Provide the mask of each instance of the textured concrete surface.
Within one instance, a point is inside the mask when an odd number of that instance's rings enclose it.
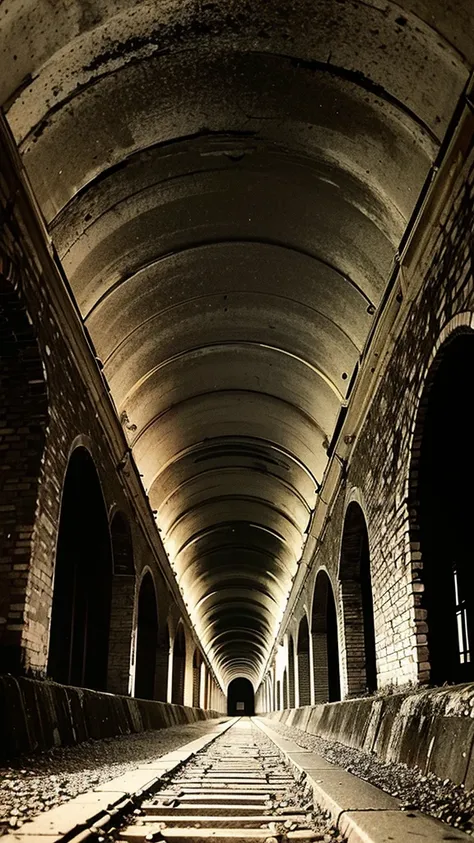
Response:
[[[24,753],[77,744],[83,741],[136,733],[152,729],[160,729],[175,725],[192,723],[221,716],[217,712],[154,701],[125,697],[61,685],[52,682],[0,676],[0,757],[9,758]]]
[[[472,841],[471,835],[453,828],[417,811],[402,811],[400,801],[381,790],[334,765],[332,770],[328,771],[324,766],[326,762],[315,753],[301,753],[300,748],[295,743],[292,751],[288,751],[292,741],[282,740],[279,735],[257,718],[256,722],[276,744],[289,762],[293,764],[293,757],[298,759],[297,767],[301,774],[306,776],[313,789],[315,800],[327,810],[350,843],[403,843],[412,838],[429,843],[440,843],[447,840],[454,841]]]
[[[465,784],[466,788],[471,788],[474,779],[472,749],[474,742],[474,685],[468,685],[425,690],[342,702],[268,713],[266,717],[315,735],[360,749],[369,754],[374,753],[384,761],[395,761],[418,767],[424,772],[432,772],[443,778],[447,777],[457,784]]]

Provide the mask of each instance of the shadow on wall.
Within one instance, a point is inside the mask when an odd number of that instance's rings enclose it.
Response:
[[[57,682],[100,690],[106,690],[112,583],[112,554],[108,519],[99,478],[91,456],[84,447],[78,447],[71,456],[66,474],[62,499],[56,559],[48,667],[48,674]]]
[[[229,716],[253,716],[255,712],[254,692],[253,687],[250,681],[244,678],[236,678],[229,683],[227,701],[227,712]]]

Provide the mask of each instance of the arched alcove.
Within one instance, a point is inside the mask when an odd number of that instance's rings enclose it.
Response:
[[[281,680],[277,680],[276,685],[276,709],[277,711],[281,710],[282,706],[281,682]]]
[[[137,634],[136,655],[135,686],[135,696],[144,699],[154,699],[156,654],[158,630],[158,618],[156,594],[152,576],[148,571],[141,582],[138,600]]]
[[[172,688],[172,702],[178,704],[184,704],[184,699],[185,667],[186,663],[186,648],[183,624],[180,622],[178,625],[175,636],[173,648]]]
[[[377,687],[377,679],[373,599],[371,577],[368,533],[363,511],[357,502],[350,502],[346,512],[342,536],[340,566],[339,571],[344,632],[348,696],[354,696],[375,691]]]
[[[247,678],[239,677],[231,681],[228,687],[227,698],[227,712],[229,716],[253,716],[255,712],[254,690],[251,683]]]
[[[111,604],[108,671],[108,691],[126,695],[129,691],[131,646],[133,634],[133,615],[135,592],[135,573],[132,536],[129,524],[124,514],[118,511],[114,515],[111,521],[110,528],[112,547],[113,570]]]
[[[31,546],[27,540],[31,537],[36,521],[42,459],[45,442],[45,432],[48,421],[48,402],[46,380],[39,346],[25,305],[10,278],[14,273],[14,266],[4,259],[0,264],[0,413],[2,433],[0,484],[0,554],[5,559],[14,559],[15,571],[8,562],[0,566],[0,673],[16,673],[22,671],[22,625],[27,619],[23,611],[28,586]],[[37,629],[47,630],[49,605],[33,592],[29,597],[29,607],[35,611],[34,619]],[[52,556],[52,547],[47,547],[45,557],[49,562]],[[44,530],[44,539],[50,540],[49,534]],[[8,272],[8,279],[2,271]]]
[[[107,678],[112,572],[112,555],[108,519],[98,475],[92,458],[87,449],[81,446],[74,450],[69,461],[63,488],[56,557],[48,666],[48,675],[59,682],[103,690],[107,688]]]
[[[312,627],[313,661],[315,696],[315,703],[340,700],[339,652],[336,608],[332,586],[329,578],[325,571],[320,570],[315,581],[312,614]]]
[[[201,668],[202,658],[198,648],[195,648],[193,659],[193,707],[199,707],[200,695],[201,672]]]
[[[309,629],[306,615],[303,615],[299,625],[297,645],[298,675],[299,706],[309,705],[311,701],[310,684],[310,666],[309,643]]]
[[[421,562],[415,563],[415,579],[421,580],[424,591],[415,593],[415,603],[418,610],[418,634],[427,634],[428,651],[419,650],[420,669],[426,676],[429,661],[431,684],[471,681],[474,677],[472,643],[474,639],[474,566],[472,560],[472,539],[474,452],[471,442],[472,433],[471,384],[474,367],[474,332],[459,332],[452,335],[441,348],[430,370],[419,408],[412,455],[410,486],[411,539],[413,548],[421,551]]]
[[[287,670],[285,669],[283,674],[283,678],[282,682],[283,686],[283,708],[285,711],[288,707],[288,677]]]
[[[290,634],[288,641],[288,661],[289,683],[289,707],[294,709],[295,705],[295,666],[294,643],[293,638]]]

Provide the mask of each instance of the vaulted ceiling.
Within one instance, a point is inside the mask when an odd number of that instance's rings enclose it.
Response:
[[[203,644],[224,683],[240,674],[257,683],[276,633],[300,558],[338,414],[386,285],[394,254],[469,74],[474,51],[472,0],[240,0],[132,2],[128,0],[4,0],[0,7],[0,94],[32,183],[125,427],[168,553]]]

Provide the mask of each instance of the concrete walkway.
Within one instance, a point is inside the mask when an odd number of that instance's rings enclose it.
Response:
[[[405,811],[401,809],[401,802],[378,788],[329,762],[314,752],[304,750],[293,741],[283,737],[257,717],[253,720],[278,747],[283,755],[301,775],[305,774],[313,789],[315,802],[330,813],[334,822],[350,843],[426,843],[441,843],[445,841],[474,841],[470,835],[417,811]]]

